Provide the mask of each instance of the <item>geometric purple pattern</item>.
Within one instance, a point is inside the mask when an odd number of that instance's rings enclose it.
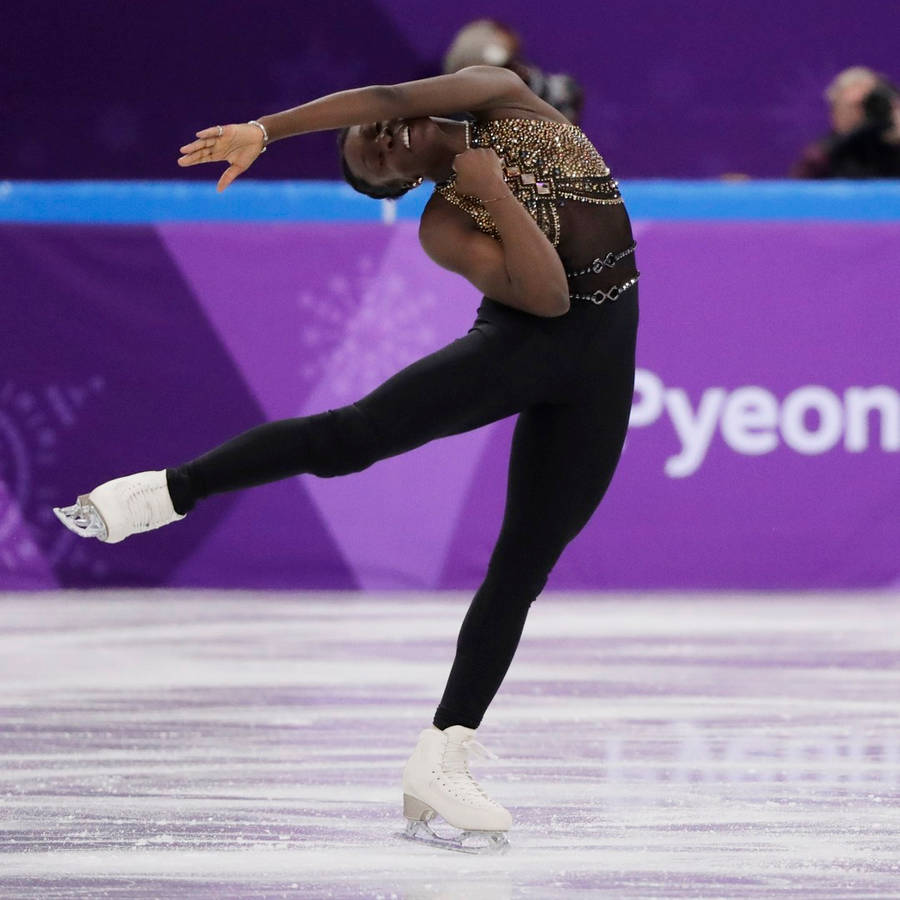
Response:
[[[354,401],[403,366],[451,341],[469,328],[479,297],[463,280],[434,266],[418,248],[414,224],[189,224],[152,227],[10,226],[0,229],[0,273],[9,298],[0,311],[5,354],[0,379],[0,589],[135,585],[277,588],[472,588],[482,576],[502,515],[511,420],[429,445],[344,479],[297,478],[204,503],[181,524],[112,547],[80,540],[59,528],[48,509],[117,474],[178,463],[261,421],[309,414]],[[564,554],[549,582],[556,589],[745,588],[803,589],[884,586],[900,583],[900,368],[897,351],[898,224],[638,222],[642,314],[634,417],[620,468],[598,513]]]

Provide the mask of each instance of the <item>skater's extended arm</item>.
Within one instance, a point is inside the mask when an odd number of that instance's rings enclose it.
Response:
[[[533,110],[536,98],[517,75],[508,70],[490,66],[472,66],[452,74],[392,85],[377,85],[338,92],[285,111],[261,117],[260,122],[268,129],[270,142],[294,135],[315,131],[336,129],[375,121],[430,116],[446,116],[462,112],[480,112],[500,108],[523,112]]]
[[[498,156],[490,149],[473,149],[457,156],[454,165],[457,175],[456,187],[462,193],[480,198],[489,212],[501,238],[499,242],[475,229],[469,217],[437,195],[430,202],[422,218],[419,231],[420,242],[431,258],[441,266],[462,275],[486,295],[497,301],[533,314],[546,317],[563,315],[569,309],[569,290],[564,267],[554,247],[522,204],[518,202],[504,181]]]
[[[473,66],[452,74],[393,85],[376,85],[338,92],[281,112],[260,117],[262,128],[249,124],[234,124],[210,127],[197,132],[196,140],[182,147],[179,165],[185,167],[207,162],[227,161],[231,164],[219,181],[219,190],[223,189],[249,166],[264,149],[264,127],[269,143],[294,135],[386,120],[427,116],[443,116],[464,111],[479,112],[502,110],[511,116],[538,112],[552,116],[559,115],[532,93],[518,76],[508,70],[490,66]]]

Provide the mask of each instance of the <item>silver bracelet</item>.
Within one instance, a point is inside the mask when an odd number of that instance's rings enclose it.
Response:
[[[256,120],[250,120],[247,124],[258,127],[262,131],[263,137],[263,145],[260,153],[266,152],[269,136],[266,127],[260,122]]]

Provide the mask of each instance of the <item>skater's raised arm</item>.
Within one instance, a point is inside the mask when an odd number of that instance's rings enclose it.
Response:
[[[196,133],[196,140],[180,148],[179,166],[186,167],[202,163],[227,161],[231,164],[219,180],[218,189],[222,190],[251,165],[268,144],[289,136],[398,119],[411,119],[427,116],[444,116],[462,112],[506,111],[510,115],[525,112],[534,112],[535,104],[544,104],[525,85],[521,79],[509,70],[491,66],[473,66],[452,74],[392,85],[376,85],[338,92],[281,112],[263,116],[252,124],[233,124],[209,127]]]
[[[379,85],[338,92],[285,111],[261,117],[260,121],[268,131],[270,142],[294,135],[315,131],[336,129],[384,120],[409,119],[427,116],[447,116],[462,112],[476,113],[499,108],[524,110],[529,107],[527,97],[533,96],[522,80],[509,70],[491,66],[472,66],[452,74],[392,85]]]

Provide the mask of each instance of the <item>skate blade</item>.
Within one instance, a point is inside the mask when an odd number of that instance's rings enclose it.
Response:
[[[429,822],[418,820],[408,820],[407,825],[401,837],[426,845],[462,853],[486,855],[498,855],[506,853],[510,846],[506,832],[473,831],[463,831],[451,836],[441,835],[434,831]]]
[[[82,495],[77,498],[76,504],[62,508],[53,507],[53,512],[62,524],[72,532],[86,538],[95,537],[104,542],[108,536],[108,529],[99,512],[90,500],[88,495]]]

